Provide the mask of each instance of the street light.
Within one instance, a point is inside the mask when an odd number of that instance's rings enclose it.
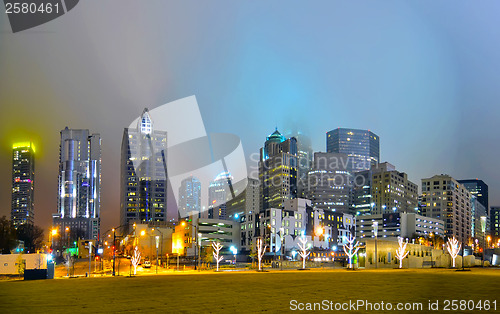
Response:
[[[57,233],[58,229],[54,228],[51,231],[51,249],[53,249],[53,242],[54,236],[57,236]]]
[[[233,244],[230,248],[230,250],[234,256],[234,264],[236,268],[236,259],[237,249]]]
[[[159,240],[159,236],[155,236],[156,244],[156,274],[158,274],[158,252]]]
[[[283,255],[283,244],[284,232],[284,228],[282,227],[280,227],[280,245],[281,243],[280,250],[280,259],[281,261],[280,266],[281,272],[283,269],[283,260],[284,262]]]

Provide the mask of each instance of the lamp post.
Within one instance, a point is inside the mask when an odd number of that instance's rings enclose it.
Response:
[[[89,277],[90,279],[91,271],[91,264],[92,248],[92,241],[89,241],[88,246],[89,244]]]
[[[53,245],[54,236],[58,235],[57,234],[57,230],[56,228],[52,228],[51,233],[51,250],[53,250],[53,249],[54,243]]]
[[[280,250],[280,269],[282,272],[283,268],[283,250],[283,244],[284,228],[282,227],[280,227],[280,245],[281,243]]]
[[[202,270],[201,269],[201,233],[198,233],[198,258],[199,256],[198,261],[198,271]]]
[[[158,274],[158,252],[159,240],[159,236],[155,236],[156,244],[156,274]]]
[[[483,244],[482,261],[482,267],[484,267],[485,248],[486,234],[485,235],[486,226],[486,221],[487,217],[486,216],[482,216],[480,217],[481,221],[481,227],[483,239]]]
[[[234,256],[234,263],[236,269],[236,259],[237,249],[233,244],[230,248],[230,250]]]
[[[116,259],[115,251],[116,251],[115,247],[116,243],[116,239],[115,228],[112,229],[113,233],[113,247],[112,245],[113,251],[113,267],[112,276],[115,276],[115,257]]]
[[[378,260],[377,249],[377,245],[378,227],[378,222],[376,221],[374,221],[372,227],[373,225],[373,231],[375,239],[375,251],[374,255],[375,259],[375,268],[378,268]]]
[[[159,243],[160,247],[160,256],[162,260],[163,258],[163,251],[162,253],[163,247],[163,233],[158,229],[152,228],[153,233],[154,231],[158,231],[160,233],[161,237],[161,242]],[[157,259],[157,265],[158,263],[158,258]],[[157,251],[157,255],[158,257],[158,252]]]

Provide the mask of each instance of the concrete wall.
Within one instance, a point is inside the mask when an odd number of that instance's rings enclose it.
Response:
[[[18,263],[24,260],[26,264],[26,269],[47,269],[47,254],[11,254],[1,255],[0,253],[0,275],[12,275],[19,274],[18,269]]]
[[[437,267],[450,268],[452,265],[452,261],[451,257],[447,251],[440,250],[431,248],[431,247],[408,243],[405,251],[409,251],[408,256],[402,261],[403,268],[429,268],[432,266]],[[389,240],[377,240],[378,268],[395,268],[399,267],[399,261],[396,257],[396,250],[399,246],[397,240],[393,241]],[[375,247],[375,239],[366,239],[366,258],[365,269],[372,269],[376,268],[374,259]],[[481,266],[481,260],[472,255],[464,256],[465,267]],[[455,261],[457,269],[458,268],[462,267],[462,258],[459,254]],[[489,265],[489,263],[485,263],[485,267]]]

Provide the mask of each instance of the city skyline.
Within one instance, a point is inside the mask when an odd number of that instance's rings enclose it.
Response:
[[[352,4],[321,3],[315,8],[294,5],[261,7],[257,4],[214,4],[190,8],[182,4],[149,4],[155,13],[133,13],[136,32],[115,34],[113,29],[128,29],[129,20],[95,15],[95,11],[83,6],[63,18],[39,27],[43,32],[15,36],[1,32],[0,69],[4,74],[0,85],[0,102],[4,111],[0,125],[0,177],[5,178],[0,181],[0,215],[9,216],[11,185],[11,146],[14,141],[32,139],[37,147],[37,181],[35,187],[35,223],[46,229],[57,206],[57,162],[58,132],[67,125],[73,128],[88,128],[100,133],[103,139],[102,223],[104,227],[116,224],[119,213],[119,174],[120,142],[123,130],[145,106],[153,108],[173,100],[195,94],[199,100],[207,131],[235,133],[241,137],[247,157],[262,147],[262,139],[277,127],[282,130],[297,124],[312,138],[313,151],[326,151],[324,140],[325,133],[338,127],[370,129],[381,137],[381,160],[395,164],[414,182],[443,172],[458,179],[480,178],[490,187],[490,206],[499,205],[500,169],[494,167],[500,149],[496,144],[500,139],[495,128],[500,109],[496,104],[500,96],[495,85],[500,71],[497,56],[500,48],[493,38],[499,22],[492,5],[443,2],[432,10],[424,4],[368,3],[362,9]],[[255,13],[228,20],[214,17],[222,9]],[[82,38],[78,44],[68,46],[68,34]],[[123,12],[137,12],[135,5],[128,2]],[[253,15],[260,11],[262,22],[255,26]],[[0,21],[0,29],[9,28],[3,15]],[[107,42],[110,36],[116,38],[113,46]],[[96,36],[86,37],[89,27]],[[23,116],[22,122],[9,117]],[[180,45],[171,38],[182,38]],[[93,25],[87,23],[89,17],[93,18]],[[138,43],[131,48],[130,39]],[[328,39],[322,36],[326,30],[329,34]]]

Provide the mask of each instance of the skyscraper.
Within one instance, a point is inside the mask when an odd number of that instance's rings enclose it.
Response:
[[[297,183],[297,197],[306,197],[305,193],[307,188],[307,179],[308,173],[311,169],[313,162],[313,152],[312,148],[311,139],[301,131],[293,130],[295,131],[288,131],[285,135],[286,139],[287,138],[295,137],[297,141],[297,168],[298,172]]]
[[[121,179],[120,186],[121,192],[120,199],[121,225],[127,225],[134,222],[141,223],[157,223],[166,221],[168,187],[166,161],[167,135],[166,131],[155,130],[153,121],[147,108],[142,113],[135,128],[125,128],[122,141],[121,158]]]
[[[369,130],[338,128],[337,129],[327,132],[326,140],[327,152],[332,153],[343,153],[348,155],[350,160],[349,164],[351,173],[366,170],[370,170],[371,165],[378,163],[380,159],[380,141],[378,136]]]
[[[208,191],[209,202],[208,207],[208,218],[215,219],[227,219],[226,210],[226,202],[232,199],[232,182],[233,178],[229,172],[222,172],[210,183]]]
[[[189,215],[198,215],[198,218],[201,218],[201,183],[196,177],[190,176],[182,181],[179,190],[179,198],[178,202],[179,212],[185,213]]]
[[[297,161],[297,141],[294,137],[287,139],[276,129],[272,134],[268,136],[264,145],[260,150],[259,171],[261,203],[261,210],[272,208],[281,208],[285,200],[296,198],[297,194],[297,178],[298,174]]]
[[[20,225],[27,224],[34,224],[34,182],[35,160],[35,148],[32,142],[23,142],[13,144],[12,188],[11,220],[16,230]]]
[[[320,209],[334,211],[332,212],[350,213],[351,185],[352,177],[350,173],[347,169],[348,155],[339,153],[331,153],[315,152],[314,159],[312,168],[308,175],[308,183],[305,194],[312,202],[312,206]]]
[[[100,196],[101,174],[101,139],[99,134],[89,134],[89,130],[79,129],[70,129],[66,127],[61,133],[59,166],[58,213],[53,215],[53,225],[59,229],[59,236],[58,240],[62,246],[70,246],[78,239],[95,239],[99,238],[100,220]]]
[[[457,180],[457,181],[465,186],[469,192],[477,198],[477,202],[478,201],[486,208],[487,212],[489,207],[488,192],[488,186],[483,180],[475,179],[468,179],[466,180]]]

